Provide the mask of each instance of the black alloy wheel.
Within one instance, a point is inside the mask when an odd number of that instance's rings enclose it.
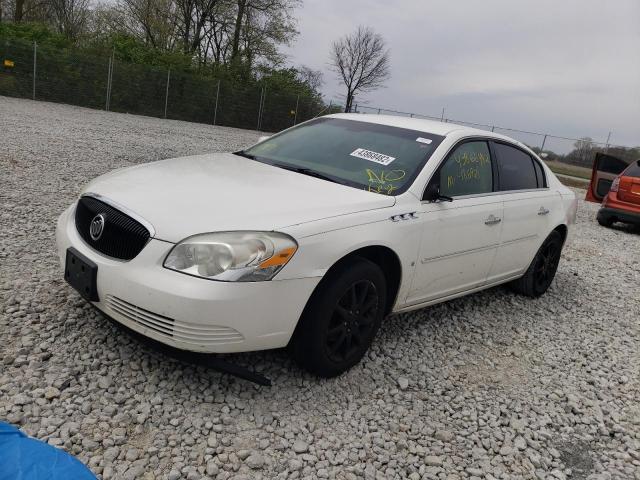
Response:
[[[554,277],[558,267],[561,254],[561,242],[555,241],[549,241],[544,244],[536,257],[534,269],[534,281],[536,291],[544,292],[548,289]]]
[[[517,292],[530,297],[538,297],[547,291],[553,280],[557,271],[560,259],[564,241],[562,235],[555,229],[545,240],[539,249],[529,267],[522,277],[510,283],[511,288]]]
[[[351,360],[358,352],[370,336],[375,326],[379,305],[379,297],[374,283],[368,280],[363,280],[353,283],[338,301],[331,317],[325,339],[325,344],[329,358],[335,362],[339,363]]]
[[[386,313],[386,278],[379,265],[360,257],[354,257],[337,265],[323,278],[306,305],[289,345],[289,349],[296,362],[306,369],[322,377],[334,377],[344,372],[359,362],[371,344]]]

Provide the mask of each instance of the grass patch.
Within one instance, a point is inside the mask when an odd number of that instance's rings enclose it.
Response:
[[[577,179],[561,176],[557,176],[558,180],[564,185],[569,187],[573,187],[583,189],[588,189],[589,183],[587,180]]]
[[[545,161],[545,162],[554,173],[573,176],[585,179],[590,180],[592,171],[590,168],[582,167],[568,164],[556,161]]]

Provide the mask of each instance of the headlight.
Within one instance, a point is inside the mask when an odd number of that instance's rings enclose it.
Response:
[[[195,235],[182,241],[173,248],[164,261],[164,267],[191,275],[213,280],[230,281],[257,281],[270,280],[285,266],[297,249],[297,244],[294,239],[283,233],[238,231],[239,232],[224,232]]]

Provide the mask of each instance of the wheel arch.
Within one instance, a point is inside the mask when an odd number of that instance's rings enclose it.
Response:
[[[331,273],[342,267],[344,264],[349,262],[356,258],[363,258],[370,261],[380,267],[384,274],[387,281],[387,303],[385,311],[385,315],[389,314],[396,302],[402,279],[402,267],[400,259],[395,251],[387,246],[379,245],[371,245],[358,248],[350,252],[334,262],[325,274],[324,278],[330,277]]]
[[[568,229],[567,225],[563,224],[560,224],[554,228],[553,231],[556,231],[560,233],[562,237],[562,241],[564,245],[567,238],[568,233]]]

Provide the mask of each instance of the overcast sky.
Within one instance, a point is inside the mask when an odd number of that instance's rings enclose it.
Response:
[[[303,64],[324,72],[326,99],[341,100],[344,93],[335,74],[329,71],[329,51],[332,40],[353,31],[358,24],[370,26],[384,37],[390,50],[391,78],[383,89],[356,98],[356,103],[439,116],[444,106],[446,117],[572,137],[588,136],[603,142],[611,129],[613,144],[640,145],[640,0],[306,0],[297,12],[300,34],[295,43],[285,50],[292,65]],[[535,137],[519,136],[521,140],[536,145]]]

